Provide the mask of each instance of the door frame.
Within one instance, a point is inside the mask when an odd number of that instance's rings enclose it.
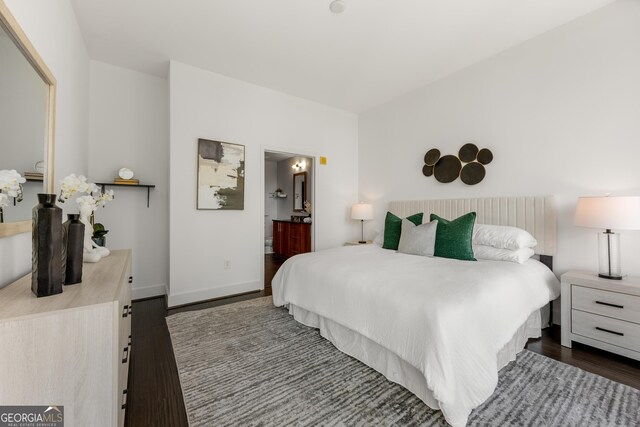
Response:
[[[265,197],[266,191],[265,172],[266,152],[286,154],[292,157],[306,157],[311,159],[313,166],[313,172],[311,182],[312,194],[311,203],[315,212],[317,196],[318,158],[318,153],[297,148],[266,145],[260,145],[260,182],[260,186],[262,195],[260,199],[261,243],[261,247],[260,251],[261,255],[260,262],[261,267],[260,271],[261,277],[262,290],[264,290],[265,284],[265,255],[264,251],[265,237]],[[316,229],[317,215],[314,214],[311,225],[311,251],[314,252],[316,244]]]

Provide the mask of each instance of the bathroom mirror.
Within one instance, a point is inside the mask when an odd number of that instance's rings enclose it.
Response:
[[[307,180],[307,172],[300,172],[293,175],[293,211],[298,212],[304,211],[304,203],[306,199],[307,195],[307,190],[306,186]]]
[[[29,172],[28,181],[23,184],[23,199],[20,203],[9,197],[8,206],[3,208],[3,221],[0,225],[0,238],[31,231],[31,210],[37,203],[37,193],[46,192],[53,192],[53,165],[55,100],[56,82],[53,75],[28,39],[3,1],[0,0],[0,78],[0,166],[0,170],[15,170],[22,176]]]

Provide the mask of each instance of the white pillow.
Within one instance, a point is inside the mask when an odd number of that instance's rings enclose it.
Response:
[[[436,236],[437,221],[433,221],[416,226],[414,223],[406,219],[402,219],[401,231],[401,235],[398,247],[398,252],[408,254],[433,257],[434,253]]]
[[[524,230],[516,227],[481,224],[475,224],[472,244],[477,245],[481,245],[504,249],[517,250],[523,248],[534,248],[537,244],[537,240],[531,234]]]
[[[534,255],[534,250],[531,248],[523,248],[516,250],[503,249],[494,247],[474,244],[473,247],[474,257],[478,259],[501,261],[507,261],[522,264]]]

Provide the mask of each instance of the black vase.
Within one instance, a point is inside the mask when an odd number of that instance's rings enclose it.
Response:
[[[56,194],[38,194],[39,204],[33,208],[32,235],[32,292],[39,297],[57,294],[62,292],[63,276],[63,243],[62,210],[55,205]]]
[[[84,237],[85,225],[79,219],[79,214],[67,214],[68,219],[63,225],[63,233],[65,237],[66,255],[65,275],[64,284],[67,285],[81,283],[82,279],[83,256],[84,246]]]

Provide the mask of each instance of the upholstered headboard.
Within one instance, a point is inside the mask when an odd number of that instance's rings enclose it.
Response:
[[[452,219],[469,212],[477,212],[476,222],[486,224],[515,226],[526,230],[536,238],[538,245],[534,248],[537,255],[554,256],[556,249],[556,228],[557,218],[554,196],[539,196],[537,197],[507,197],[485,198],[428,200],[412,201],[391,201],[389,207],[389,211],[401,217],[405,217],[423,211],[427,222],[429,214],[433,213],[448,219]]]

